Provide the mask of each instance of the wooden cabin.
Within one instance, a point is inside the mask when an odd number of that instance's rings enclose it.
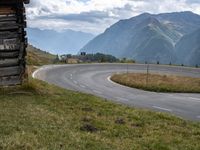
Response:
[[[0,86],[5,86],[21,84],[23,80],[23,78],[25,71],[25,60],[27,43],[25,28],[26,28],[26,24],[25,9],[24,4],[28,4],[30,0],[0,0]]]

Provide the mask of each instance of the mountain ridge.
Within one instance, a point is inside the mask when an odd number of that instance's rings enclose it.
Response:
[[[147,61],[151,63],[159,62],[165,64],[174,63],[178,63],[179,55],[176,50],[176,45],[185,35],[190,34],[199,28],[200,28],[200,16],[191,12],[187,11],[185,12],[166,13],[160,14],[153,14],[145,13],[129,19],[121,20],[114,24],[110,27],[106,29],[104,33],[100,34],[84,46],[80,51],[84,51],[88,53],[92,53],[101,52],[110,54],[120,58],[127,57],[143,63]],[[185,61],[184,64],[191,64]]]

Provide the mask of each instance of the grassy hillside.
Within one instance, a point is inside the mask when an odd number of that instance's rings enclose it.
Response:
[[[52,64],[53,62],[56,57],[56,56],[51,54],[47,52],[45,52],[30,45],[28,45],[27,52],[27,64],[30,65],[39,65],[39,66],[41,65]]]
[[[143,150],[200,150],[200,123],[194,123],[182,120],[167,114],[131,108],[121,105],[115,104],[94,96],[86,94],[78,93],[62,89],[58,87],[49,85],[40,81],[30,79],[29,84],[16,88],[4,89],[0,89],[0,149],[5,150],[34,150],[38,149],[47,150],[63,149],[72,150],[111,150],[133,150],[131,149]]]

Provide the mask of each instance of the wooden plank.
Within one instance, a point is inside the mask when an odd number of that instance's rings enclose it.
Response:
[[[15,14],[16,12],[13,8],[8,6],[8,7],[3,6],[5,7],[1,6],[0,9],[0,15],[6,15],[11,14]],[[0,3],[0,5],[1,5],[1,4]]]
[[[19,56],[19,51],[11,51],[9,52],[0,52],[0,59],[13,58],[18,58]]]
[[[12,67],[0,68],[0,77],[10,76],[19,75],[22,73],[24,68],[23,68],[19,66],[14,66],[16,67]]]
[[[4,31],[13,30],[17,30],[23,25],[16,25],[18,24],[11,25],[9,24],[5,25],[1,25],[0,23],[0,31]]]
[[[22,82],[22,80],[20,76],[9,76],[11,77],[6,77],[0,78],[0,86],[9,86],[20,85]]]
[[[19,38],[19,36],[23,36],[21,35],[23,34],[18,31],[0,31],[0,39],[8,39],[15,38]]]
[[[10,5],[22,3],[24,2],[24,3],[28,1],[26,0],[1,0],[0,3],[2,5]]]
[[[0,30],[7,30],[18,29],[20,27],[24,27],[24,25],[20,23],[16,23],[16,21],[3,21],[5,22],[0,22]]]
[[[26,28],[27,27],[27,23],[25,22],[21,23],[17,23],[9,24],[1,24],[0,22],[0,31],[5,31],[18,30],[21,28]]]
[[[0,45],[0,52],[3,52],[1,51],[6,52],[11,51],[15,51],[20,49],[20,45],[18,44],[14,44],[12,45]]]
[[[12,15],[10,14],[14,15],[14,14],[18,16],[23,16],[24,13],[25,15],[25,7],[24,7],[22,3],[22,5],[18,4],[16,5],[4,6],[0,4],[0,15]]]
[[[18,38],[22,35],[21,34],[17,32],[19,31],[12,31],[14,32],[10,31],[1,31],[0,34],[0,39],[9,39],[13,38],[11,39],[16,38]]]
[[[9,67],[18,66],[19,64],[19,60],[17,59],[3,59],[1,60],[0,58],[0,67]]]
[[[19,44],[20,40],[17,38],[14,38],[10,39],[0,39],[0,44],[3,45],[15,44]]]
[[[0,16],[0,22],[9,21],[13,21],[17,22],[17,17],[15,16]]]
[[[12,29],[12,26],[19,26],[22,24],[19,24],[15,21],[4,21],[0,22],[0,28],[8,28],[9,26],[9,29]]]
[[[16,17],[16,16],[15,12],[14,14],[0,14],[0,17]]]
[[[15,20],[10,20],[12,21],[4,21],[0,22],[1,27],[2,26],[7,25],[12,25],[10,26],[17,24]]]
[[[18,56],[19,60],[20,60],[24,59],[26,51],[24,43],[21,43],[21,47],[19,53],[19,58]]]
[[[0,39],[0,51],[6,51],[19,50],[20,48],[20,44],[21,46],[19,39],[18,38],[15,38],[11,39]]]

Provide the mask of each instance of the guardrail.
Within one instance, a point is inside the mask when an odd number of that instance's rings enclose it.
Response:
[[[26,20],[25,9],[24,4],[28,4],[30,0],[0,0],[0,86],[6,86],[22,84],[26,66],[25,60],[27,43],[26,32],[25,30],[26,26]]]

